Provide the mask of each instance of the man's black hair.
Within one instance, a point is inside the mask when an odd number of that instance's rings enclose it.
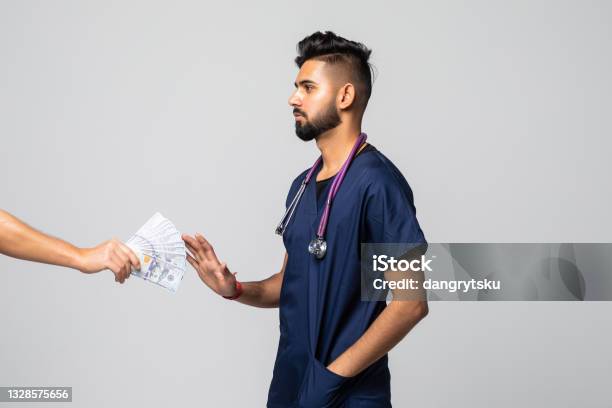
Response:
[[[298,55],[295,59],[295,62],[300,69],[306,60],[312,59],[323,61],[331,65],[343,65],[347,71],[356,89],[356,104],[360,106],[364,109],[370,97],[372,88],[372,81],[371,66],[368,61],[372,50],[367,48],[364,44],[349,40],[339,36],[330,31],[323,32],[319,31],[306,37],[298,43],[297,47]]]

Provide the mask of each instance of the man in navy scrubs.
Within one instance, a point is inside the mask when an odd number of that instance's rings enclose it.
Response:
[[[316,234],[331,182],[347,159],[361,133],[362,118],[371,92],[371,71],[368,61],[371,51],[362,44],[347,40],[330,32],[317,32],[298,43],[299,54],[295,61],[300,68],[289,103],[293,109],[297,136],[306,142],[314,139],[323,159],[313,173],[313,181],[308,184],[283,235],[286,252],[281,271],[265,280],[256,282],[240,282],[216,256],[212,247],[202,235],[183,236],[189,251],[188,260],[208,287],[224,297],[257,307],[280,307],[280,339],[267,404],[268,408],[305,407],[391,407],[390,379],[387,354],[429,311],[425,300],[362,301],[361,297],[360,243],[426,243],[417,219],[411,189],[399,170],[373,145],[363,144],[350,164],[331,207],[325,238],[328,248],[324,259],[316,259],[307,249]],[[285,203],[288,208],[308,171],[304,170],[292,183]]]

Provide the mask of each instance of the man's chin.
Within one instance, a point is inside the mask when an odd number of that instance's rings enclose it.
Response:
[[[303,141],[307,142],[317,138],[315,137],[319,136],[315,132],[310,129],[305,128],[304,125],[299,125],[296,121],[295,132],[297,136],[297,137]]]

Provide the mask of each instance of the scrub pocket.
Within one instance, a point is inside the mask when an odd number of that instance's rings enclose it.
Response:
[[[350,377],[344,377],[332,372],[316,359],[311,357],[311,359],[307,373],[301,389],[298,406],[301,408],[332,408],[339,407],[342,402],[343,392],[343,387]]]

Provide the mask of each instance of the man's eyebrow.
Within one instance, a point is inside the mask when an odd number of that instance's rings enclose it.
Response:
[[[300,81],[299,84],[300,85],[302,86],[308,84],[313,85],[317,85],[317,83],[311,80],[307,79]],[[294,85],[297,89],[298,85],[298,84],[294,82]]]

